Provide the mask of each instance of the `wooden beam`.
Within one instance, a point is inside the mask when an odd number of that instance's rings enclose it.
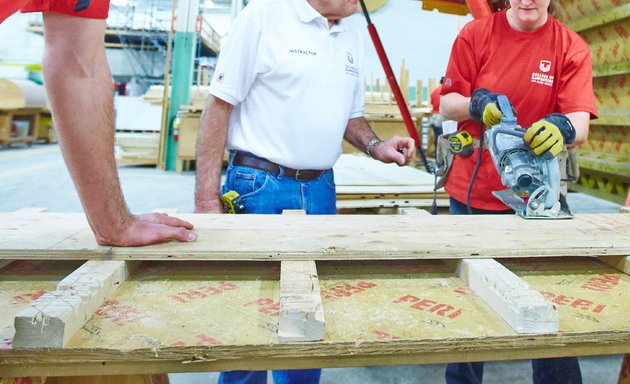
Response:
[[[554,304],[544,300],[541,294],[529,288],[528,284],[495,260],[491,259],[482,259],[468,260],[464,259],[460,263],[457,270],[460,277],[465,280],[470,288],[478,295],[518,333],[538,334],[543,333],[554,333],[559,331],[559,319],[557,310]]]
[[[577,215],[571,220],[525,220],[515,215],[454,216],[440,215],[425,217],[402,215],[242,215],[181,214],[177,216],[194,224],[199,237],[196,242],[180,243],[173,242],[142,247],[104,247],[98,246],[83,214],[42,213],[24,217],[0,213],[0,259],[97,260],[262,260],[270,261],[295,260],[342,260],[502,258],[562,256],[626,256],[630,254],[630,214],[590,214]],[[474,239],[454,247],[452,243],[454,230],[463,238]]]
[[[15,328],[16,332],[13,342],[15,348],[62,348],[73,334],[82,327],[103,302],[107,298],[113,293],[128,276],[128,269],[125,261],[88,261],[61,281],[57,286],[57,290],[45,294],[39,298],[30,306],[19,313],[15,318]]]
[[[420,209],[413,207],[398,207],[397,210],[397,214],[402,215],[422,215],[426,216],[431,214],[427,211],[422,209]]]
[[[282,261],[281,266],[280,295],[280,308],[278,334],[278,339],[280,343],[322,340],[324,335],[324,315],[319,282],[315,261]]]

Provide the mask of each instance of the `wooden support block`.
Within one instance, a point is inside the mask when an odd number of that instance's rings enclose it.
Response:
[[[431,215],[428,211],[412,207],[398,207],[397,210],[397,214],[402,215]]]
[[[630,256],[600,256],[599,259],[605,263],[629,275],[630,275]]]
[[[61,281],[59,283],[56,290],[45,294],[36,300],[33,304],[16,315],[14,324],[16,332],[13,342],[15,348],[62,348],[73,334],[82,327],[85,323],[101,305],[120,285],[128,276],[127,262],[122,261],[88,261]]]
[[[553,303],[544,300],[540,293],[529,288],[528,284],[521,279],[494,259],[462,259],[457,268],[458,275],[467,282],[468,286],[478,295],[518,333],[554,333],[559,331],[559,319],[557,309]]]
[[[305,215],[306,213],[306,211],[305,210],[297,209],[286,209],[282,211],[282,214],[287,215]]]
[[[278,339],[280,343],[323,340],[324,332],[324,313],[315,261],[282,261],[281,266],[280,295],[280,309],[278,333]]]

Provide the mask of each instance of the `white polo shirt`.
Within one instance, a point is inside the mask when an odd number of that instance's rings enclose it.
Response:
[[[227,148],[249,152],[285,166],[298,169],[327,169],[332,167],[341,153],[341,143],[349,119],[364,115],[364,93],[361,67],[363,62],[363,43],[361,33],[346,20],[341,20],[329,29],[327,20],[322,16],[305,0],[255,0],[250,2],[236,20],[222,48],[211,84],[210,94],[235,105],[229,123]]]

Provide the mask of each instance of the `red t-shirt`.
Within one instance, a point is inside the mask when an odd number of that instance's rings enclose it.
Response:
[[[439,85],[431,92],[430,97],[430,101],[432,105],[433,109],[432,113],[435,114],[439,114],[439,110],[440,94],[442,86],[440,85]]]
[[[106,19],[108,15],[109,4],[110,0],[0,0],[0,23],[10,16],[20,10],[23,12],[53,12],[66,14],[85,18]]]
[[[454,92],[469,97],[477,88],[487,88],[491,93],[505,94],[515,108],[518,124],[524,128],[552,113],[589,112],[592,118],[596,118],[597,112],[592,85],[592,64],[588,46],[577,34],[550,16],[547,22],[539,29],[533,32],[522,32],[512,29],[508,23],[505,10],[491,16],[473,21],[465,25],[454,42],[441,92],[442,96]],[[502,184],[488,150],[483,150],[482,160],[471,195],[471,206],[479,209],[492,210],[504,210],[508,208],[490,192],[507,189]],[[456,156],[445,189],[450,196],[464,204],[467,199],[467,193],[478,155],[476,150],[471,157]],[[479,122],[469,119],[458,123],[458,129],[467,131],[475,138],[479,139]]]

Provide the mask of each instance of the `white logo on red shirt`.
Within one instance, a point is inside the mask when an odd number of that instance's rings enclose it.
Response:
[[[551,61],[547,60],[541,60],[539,65],[539,69],[543,72],[549,72],[551,68]]]

